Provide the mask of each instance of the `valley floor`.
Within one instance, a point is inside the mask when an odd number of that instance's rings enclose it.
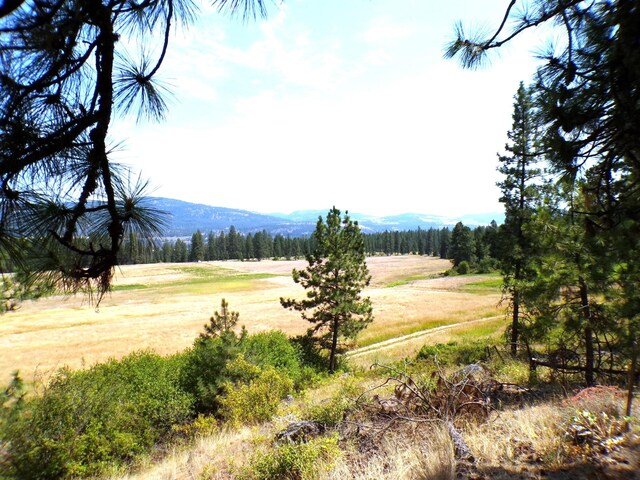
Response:
[[[240,321],[251,333],[276,329],[293,336],[305,332],[308,326],[297,313],[283,309],[278,300],[282,297],[303,297],[304,290],[291,280],[292,268],[305,268],[305,261],[272,261],[250,262],[227,261],[184,264],[164,264],[125,266],[117,273],[114,289],[97,307],[81,296],[45,298],[34,302],[25,302],[18,311],[0,315],[0,384],[5,384],[16,369],[24,378],[45,377],[62,365],[78,368],[114,357],[119,358],[133,351],[151,349],[161,354],[170,354],[189,347],[225,297],[231,309],[240,313]],[[482,282],[484,277],[438,277],[451,266],[448,260],[411,255],[369,258],[367,262],[373,277],[371,286],[364,292],[373,301],[375,321],[358,339],[360,346],[435,327],[499,315],[499,289],[465,289],[465,285]]]

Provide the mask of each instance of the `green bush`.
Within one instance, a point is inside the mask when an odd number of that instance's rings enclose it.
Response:
[[[336,426],[344,420],[346,413],[352,408],[352,402],[345,398],[340,399],[335,397],[328,400],[309,407],[308,414],[309,420],[320,423],[326,428],[332,428]]]
[[[464,261],[460,262],[456,268],[457,273],[461,274],[462,275],[467,274],[471,271],[471,267],[468,261]]]
[[[267,452],[256,456],[251,463],[246,472],[241,478],[249,480],[275,480],[279,479],[294,480],[316,480],[321,478],[330,465],[332,460],[339,455],[338,441],[337,434],[330,437],[319,437],[306,443],[299,443],[281,445]]]
[[[319,373],[312,365],[307,365],[304,359],[303,349],[298,342],[289,338],[281,331],[271,331],[252,335],[247,337],[241,348],[247,360],[257,365],[265,367],[270,366],[284,373],[292,379],[297,390],[307,387],[312,384],[318,379]]]
[[[287,373],[290,378],[297,382],[302,376],[301,352],[291,342],[287,336],[281,331],[269,331],[248,336],[242,347],[242,351],[248,361],[260,366],[270,366]]]
[[[40,394],[29,400],[15,403],[12,413],[5,416],[2,437],[7,457],[0,473],[26,479],[46,479],[78,476],[97,475],[111,467],[133,460],[164,439],[173,425],[186,421],[191,415],[192,398],[179,389],[173,358],[163,358],[152,353],[141,352],[132,354],[119,361],[112,360],[83,371],[60,370]]]
[[[293,391],[293,382],[289,377],[270,366],[263,369],[247,362],[241,354],[228,365],[228,371],[235,381],[228,381],[223,384],[224,395],[220,396],[220,415],[232,424],[253,423],[267,421],[276,413],[279,404],[282,399]]]
[[[199,338],[191,349],[182,354],[181,385],[188,392],[194,396],[196,412],[204,414],[215,414],[221,405],[219,401],[223,384],[240,380],[234,372],[228,368],[228,364],[239,354],[243,354],[246,361],[258,367],[271,367],[292,380],[296,389],[300,390],[314,382],[318,375],[314,368],[304,364],[301,348],[280,331],[271,331],[247,336],[247,335],[236,336],[232,331],[215,338]]]
[[[424,360],[428,362],[436,362],[440,365],[444,366],[449,365],[466,365],[486,359],[489,343],[485,341],[478,341],[459,344],[453,341],[446,344],[426,345],[421,348],[417,355],[417,359]]]
[[[238,337],[232,331],[215,338],[200,338],[195,342],[193,347],[181,354],[180,381],[181,387],[187,392],[194,397],[194,406],[197,413],[206,414],[216,413],[219,406],[219,396],[222,390],[222,385],[230,379],[226,376],[225,368],[228,362],[241,353],[241,346],[244,341],[244,336]]]
[[[495,259],[490,257],[486,257],[479,261],[476,267],[476,271],[481,274],[490,273],[496,271],[498,268],[498,261]]]
[[[361,386],[348,380],[343,383],[338,391],[329,399],[323,402],[310,406],[307,415],[308,419],[320,423],[326,428],[332,428],[336,426],[344,420],[345,416],[356,408],[356,399],[362,394],[363,390]]]

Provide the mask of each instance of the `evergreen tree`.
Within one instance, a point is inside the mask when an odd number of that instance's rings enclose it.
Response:
[[[189,251],[186,243],[182,240],[178,238],[174,244],[172,256],[172,262],[176,262],[180,263],[188,261]]]
[[[227,258],[232,259],[242,259],[242,241],[240,236],[235,227],[236,226],[231,225],[228,232],[226,245],[227,251]]]
[[[173,245],[167,240],[163,242],[161,253],[162,262],[164,262],[168,263],[172,262],[173,246]]]
[[[451,233],[449,246],[448,250],[449,258],[453,260],[454,267],[457,267],[461,262],[465,261],[471,264],[475,264],[474,245],[472,230],[461,222],[458,222],[454,227]]]
[[[307,290],[306,300],[280,299],[283,307],[301,312],[302,318],[315,325],[308,331],[310,335],[319,334],[319,340],[322,347],[329,349],[329,372],[335,372],[339,337],[352,339],[373,320],[372,309],[370,298],[361,298],[361,292],[369,283],[371,278],[368,271],[364,251],[364,239],[357,222],[352,222],[347,212],[342,220],[340,211],[334,207],[329,211],[325,221],[320,217],[313,235],[316,244],[315,251],[306,257],[309,266],[303,270],[293,270],[293,279]]]
[[[204,325],[204,333],[200,333],[200,338],[206,339],[207,338],[214,338],[223,336],[228,333],[231,332],[236,325],[239,319],[239,312],[234,312],[229,310],[228,302],[223,298],[221,302],[221,307],[219,312],[215,311],[213,316],[210,318],[209,323]]]
[[[196,262],[204,260],[205,252],[204,237],[201,231],[198,230],[192,235],[190,248],[189,253],[189,261]]]
[[[273,256],[276,258],[283,258],[285,255],[285,239],[281,234],[277,234],[274,238],[273,245]]]
[[[446,228],[444,228],[439,231],[439,243],[438,241],[439,249],[439,258],[444,259],[450,258],[449,250],[450,240],[450,231]]]
[[[500,200],[505,205],[505,220],[501,230],[502,247],[500,251],[500,263],[503,276],[503,286],[504,298],[508,298],[512,316],[510,331],[511,353],[516,356],[519,340],[522,290],[535,273],[530,267],[535,251],[536,239],[526,234],[525,229],[538,206],[540,197],[538,180],[540,176],[538,145],[538,122],[534,106],[532,90],[525,88],[521,82],[514,101],[513,121],[512,128],[508,133],[509,142],[505,148],[508,154],[499,156],[500,165],[498,170],[505,177],[498,184],[502,193]]]
[[[229,258],[228,253],[227,242],[227,238],[224,232],[225,231],[221,231],[217,239],[217,258],[220,260],[225,260]]]
[[[638,239],[640,235],[640,64],[640,6],[638,2],[625,0],[584,2],[576,0],[565,1],[535,0],[531,9],[514,9],[516,2],[511,2],[499,27],[490,37],[467,37],[461,27],[447,52],[448,56],[459,55],[464,66],[475,66],[486,58],[487,52],[500,47],[525,31],[550,21],[564,30],[561,45],[551,45],[544,57],[546,61],[538,70],[536,89],[541,92],[539,105],[543,139],[547,158],[554,172],[573,185],[569,190],[576,191],[578,182],[584,199],[583,210],[573,212],[574,225],[584,225],[588,239],[581,257],[591,258],[609,271],[600,272],[616,286],[605,293],[609,301],[608,311],[616,317],[617,332],[627,331],[627,346],[620,352],[628,355],[630,379],[635,377],[634,367],[637,356],[639,317],[629,305],[640,305],[640,290],[632,284],[638,279],[637,269]],[[611,248],[602,258],[601,245],[609,244]],[[620,276],[621,265],[626,274]]]
[[[243,257],[245,259],[250,259],[255,258],[255,254],[253,248],[254,243],[253,242],[253,236],[249,233],[245,236],[244,240]]]
[[[206,252],[205,259],[211,261],[219,259],[217,253],[216,239],[214,233],[210,231],[207,236],[206,247]]]
[[[584,352],[584,365],[585,381],[587,385],[594,385],[596,364],[602,364],[602,357],[596,362],[595,344],[602,342],[619,352],[619,329],[611,312],[597,299],[605,299],[604,293],[611,289],[609,272],[612,268],[604,245],[597,246],[598,240],[590,235],[582,217],[574,216],[575,201],[581,203],[583,199],[569,199],[571,209],[545,207],[540,209],[527,228],[536,236],[540,244],[538,252],[529,266],[535,273],[526,288],[521,289],[522,300],[532,320],[530,325],[523,331],[529,339],[540,340],[551,336],[556,340],[552,343],[557,348]]]

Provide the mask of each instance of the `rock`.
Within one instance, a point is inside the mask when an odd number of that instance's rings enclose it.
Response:
[[[309,441],[309,440],[318,436],[322,433],[323,428],[320,423],[312,421],[299,421],[291,424],[285,429],[280,432],[276,435],[276,443],[304,443]]]

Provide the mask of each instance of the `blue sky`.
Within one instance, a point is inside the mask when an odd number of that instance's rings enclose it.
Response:
[[[113,131],[117,138],[125,137],[125,148],[117,158],[151,180],[154,195],[213,205],[268,213],[336,207],[358,213],[385,215],[409,212],[446,215],[500,211],[496,152],[503,150],[511,120],[513,96],[520,80],[529,81],[535,69],[534,49],[541,43],[532,33],[501,51],[490,66],[479,71],[465,71],[453,60],[444,60],[442,54],[457,19],[473,28],[493,28],[500,22],[507,0],[455,0],[433,2],[424,0],[290,0],[271,8],[267,20],[245,23],[205,7],[195,25],[176,33],[160,77],[172,90],[168,118],[162,123],[137,122],[131,117],[118,120]]]

